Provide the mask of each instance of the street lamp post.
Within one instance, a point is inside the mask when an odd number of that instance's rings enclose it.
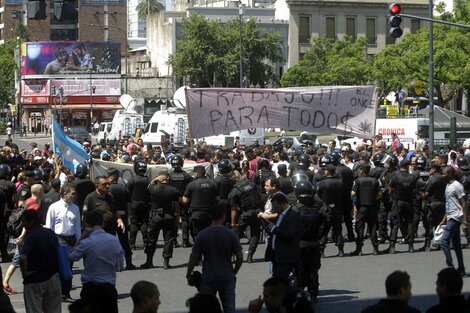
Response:
[[[240,3],[239,10],[239,22],[240,42],[240,66],[239,64],[240,70],[240,79],[239,77],[240,88],[244,87],[243,86],[243,16],[245,13],[245,4]]]

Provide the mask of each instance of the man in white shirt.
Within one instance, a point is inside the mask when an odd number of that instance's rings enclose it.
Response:
[[[80,212],[78,206],[73,203],[75,199],[76,191],[72,184],[67,184],[61,187],[61,199],[50,206],[47,212],[45,224],[45,227],[54,231],[58,238],[59,244],[73,247],[79,239],[81,235],[81,231]],[[70,292],[72,285],[72,280],[64,282],[62,282],[62,293],[63,301],[71,301]]]

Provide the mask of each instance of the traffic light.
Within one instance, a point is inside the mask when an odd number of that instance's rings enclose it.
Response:
[[[403,31],[400,27],[400,25],[402,21],[402,18],[398,15],[400,15],[402,9],[400,4],[396,3],[389,4],[388,11],[389,33],[389,35],[393,38],[398,38],[402,36],[403,35]]]

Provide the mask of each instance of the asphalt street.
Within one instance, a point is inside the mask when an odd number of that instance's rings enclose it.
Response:
[[[344,312],[353,313],[360,312],[365,307],[372,304],[385,295],[384,281],[388,274],[395,270],[405,270],[410,274],[413,294],[410,304],[423,311],[439,301],[435,292],[436,273],[445,267],[444,255],[441,251],[406,253],[408,245],[397,245],[397,254],[373,256],[370,241],[366,241],[363,256],[347,257],[340,258],[335,256],[337,250],[332,243],[327,245],[326,258],[322,259],[322,267],[320,271],[320,293],[319,302],[315,307],[315,312],[326,313]],[[117,284],[120,312],[132,312],[132,301],[130,297],[130,290],[133,284],[140,280],[150,280],[159,286],[161,297],[161,305],[158,312],[173,313],[187,312],[185,305],[186,300],[196,293],[196,289],[187,285],[185,275],[190,248],[176,248],[170,263],[174,267],[165,271],[162,266],[161,245],[154,256],[154,268],[145,270],[140,269],[118,273]],[[264,244],[260,244],[255,255],[255,263],[251,264],[244,263],[237,277],[236,301],[237,309],[241,312],[245,312],[249,301],[262,294],[262,284],[268,277],[268,265],[262,260],[264,253]],[[20,313],[25,312],[23,300],[21,273],[17,271],[10,282],[11,287],[18,290],[18,294],[10,296],[16,311]],[[81,288],[80,277],[82,262],[76,262],[74,270],[72,297],[79,298]],[[38,136],[13,140],[22,148],[28,148],[29,142],[36,141],[41,148],[43,143],[50,141],[50,137]],[[138,266],[146,262],[141,241],[138,249],[134,251],[133,262]],[[470,272],[470,249],[464,249],[464,259]],[[470,293],[470,278],[464,278],[464,293]],[[346,243],[344,252],[353,252],[355,243]],[[419,237],[414,248],[423,246],[423,238]],[[9,264],[2,262],[1,266],[4,274]],[[68,304],[63,303],[63,312],[68,312]],[[247,251],[246,239],[242,239],[244,250]],[[385,250],[387,245],[380,245],[380,250]]]

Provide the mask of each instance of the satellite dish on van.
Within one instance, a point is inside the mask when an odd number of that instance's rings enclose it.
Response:
[[[120,98],[120,103],[124,109],[124,112],[131,113],[135,111],[135,107],[137,103],[135,99],[131,96],[127,94],[123,94]]]
[[[186,86],[185,86],[178,88],[175,92],[173,97],[173,101],[176,107],[185,110],[186,108],[186,101],[185,88],[190,89],[190,87]]]

